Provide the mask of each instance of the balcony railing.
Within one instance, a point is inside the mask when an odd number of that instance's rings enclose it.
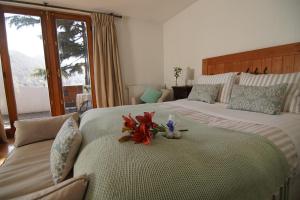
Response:
[[[48,89],[47,87],[19,87],[17,91],[15,91],[16,100],[17,104],[18,115],[18,119],[27,119],[48,117],[51,116]],[[77,85],[73,86],[64,86],[63,89],[64,100],[65,112],[68,113],[80,111],[83,104],[91,105],[91,94],[85,89],[83,85]],[[1,104],[0,110],[1,109],[6,129],[10,127],[10,126],[7,108]],[[4,96],[0,96],[0,102],[5,102]]]

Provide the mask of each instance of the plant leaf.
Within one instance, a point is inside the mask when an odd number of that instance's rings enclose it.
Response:
[[[121,136],[123,137],[119,138],[119,142],[121,143],[126,142],[130,140],[131,140],[131,136],[129,135],[124,135],[126,136]]]

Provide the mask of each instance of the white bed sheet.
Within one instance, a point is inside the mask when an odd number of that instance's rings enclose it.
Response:
[[[174,104],[191,109],[204,113],[223,118],[233,120],[257,123],[279,128],[280,129],[289,135],[295,146],[298,156],[298,163],[300,163],[300,114],[287,113],[283,113],[279,115],[269,115],[260,113],[244,111],[227,109],[225,104],[218,103],[210,104],[198,101],[191,101],[185,99],[172,102],[170,103]],[[300,172],[300,164],[297,171]]]

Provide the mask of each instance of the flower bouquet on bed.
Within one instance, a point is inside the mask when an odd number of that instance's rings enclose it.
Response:
[[[124,124],[122,129],[122,133],[128,133],[127,135],[123,136],[119,139],[119,142],[125,142],[131,140],[135,142],[135,143],[139,143],[150,144],[152,140],[158,132],[166,132],[167,130],[165,126],[163,125],[159,125],[152,120],[153,116],[154,116],[155,112],[144,112],[144,115],[139,115],[135,117],[135,120],[130,114],[127,116],[122,116],[124,120]]]
[[[157,133],[161,132],[163,136],[169,139],[180,139],[181,137],[181,131],[188,131],[186,130],[182,130],[176,131],[175,128],[175,122],[173,114],[169,116],[168,122],[164,126],[163,124],[159,125],[152,120],[155,113],[156,112],[144,112],[144,115],[139,115],[135,117],[135,120],[130,114],[127,116],[122,116],[124,120],[124,124],[122,129],[122,133],[127,133],[127,135],[123,136],[119,139],[119,142],[124,142],[132,140],[136,143],[142,143],[147,145],[151,143],[152,139],[154,138]]]

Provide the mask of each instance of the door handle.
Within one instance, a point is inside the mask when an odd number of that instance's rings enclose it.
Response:
[[[59,69],[57,70],[58,78],[61,78],[61,70]]]

